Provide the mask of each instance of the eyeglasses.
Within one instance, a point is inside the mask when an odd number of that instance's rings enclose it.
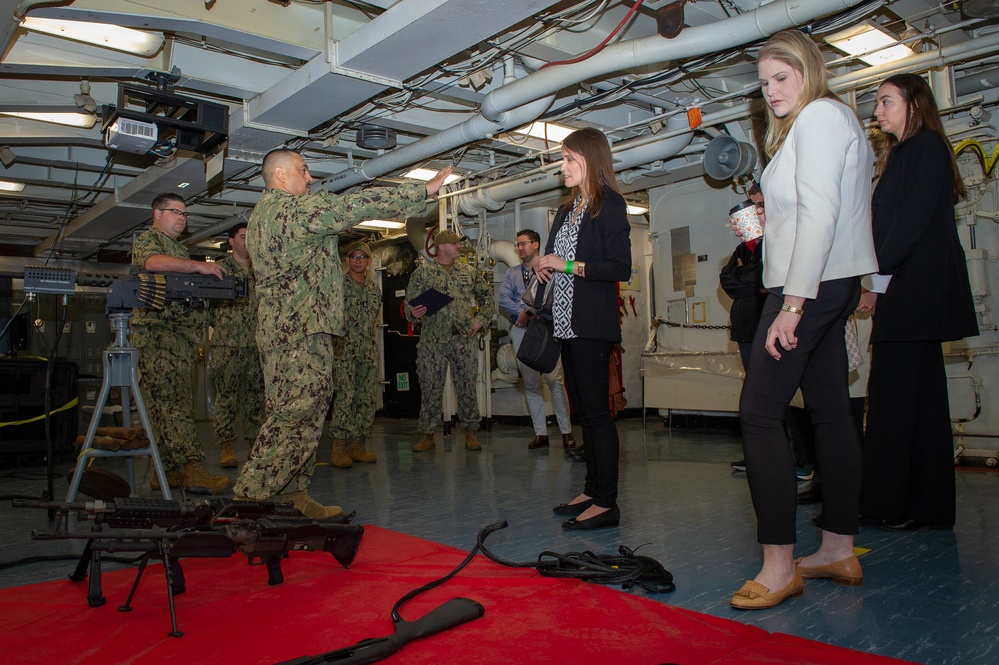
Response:
[[[514,244],[515,248],[519,249],[533,243],[535,241],[522,241]]]
[[[189,212],[184,211],[177,209],[167,208],[169,209],[159,209],[162,211],[171,212],[185,219],[189,218]]]
[[[370,258],[365,255],[349,255],[348,258],[349,260],[358,261],[364,260],[368,258]]]

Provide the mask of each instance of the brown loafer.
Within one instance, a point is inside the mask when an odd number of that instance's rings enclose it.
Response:
[[[536,435],[534,439],[528,444],[528,449],[535,449],[549,446],[549,436],[545,435]]]
[[[863,574],[858,558],[854,555],[845,559],[822,566],[800,566],[801,558],[795,560],[798,571],[803,579],[830,579],[836,583],[851,586],[858,586],[863,584]]]
[[[771,593],[769,589],[755,581],[749,580],[731,597],[730,604],[733,608],[749,610],[768,609],[778,605],[789,597],[794,598],[800,597],[803,592],[803,579],[797,569],[791,581],[784,589]]]
[[[563,448],[569,450],[576,448],[576,442],[571,432],[569,433],[562,434],[562,440]]]

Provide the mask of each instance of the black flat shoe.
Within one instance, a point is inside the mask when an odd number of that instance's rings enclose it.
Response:
[[[588,519],[582,520],[572,519],[562,523],[562,528],[566,530],[588,530],[612,527],[618,527],[620,520],[620,510],[617,506]]]
[[[887,522],[883,522],[880,526],[882,530],[894,532],[902,532],[915,531],[927,526],[925,523],[912,519],[907,519],[895,524],[888,524]]]
[[[562,503],[553,508],[553,513],[560,516],[575,516],[580,514],[583,512],[593,504],[593,499],[589,499],[573,504]]]

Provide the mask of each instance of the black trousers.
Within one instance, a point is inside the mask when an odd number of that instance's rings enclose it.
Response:
[[[911,519],[939,526],[954,526],[956,513],[954,451],[946,375],[941,343],[932,341],[882,342],[873,345],[868,395],[868,418],[863,450],[864,472],[862,498],[860,511],[863,515],[882,519],[892,524]]]
[[[563,340],[561,355],[566,383],[570,398],[581,421],[586,471],[583,493],[593,498],[596,506],[607,508],[615,507],[617,498],[619,470],[619,440],[616,425],[611,414],[609,398],[609,362],[614,343],[604,340],[574,338]]]
[[[816,462],[823,475],[823,529],[845,535],[856,534],[862,460],[860,440],[851,420],[848,384],[848,364],[844,333],[846,319],[856,307],[860,293],[859,277],[822,281],[817,297],[804,303],[805,312],[796,328],[798,347],[791,351],[782,350],[780,361],[773,359],[764,348],[768,330],[783,305],[783,294],[773,290],[768,297],[754,341],[750,367],[741,394],[740,415],[750,491],[758,521],[758,542],[765,544],[791,544],[795,543],[796,483],[793,454],[785,430],[787,407],[797,389],[801,389],[816,441]]]

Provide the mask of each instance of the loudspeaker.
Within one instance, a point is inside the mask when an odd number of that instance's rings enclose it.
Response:
[[[704,169],[707,175],[716,180],[721,180],[748,175],[755,166],[757,158],[756,149],[750,144],[738,142],[726,135],[715,137],[709,142],[704,154],[703,163]]]

